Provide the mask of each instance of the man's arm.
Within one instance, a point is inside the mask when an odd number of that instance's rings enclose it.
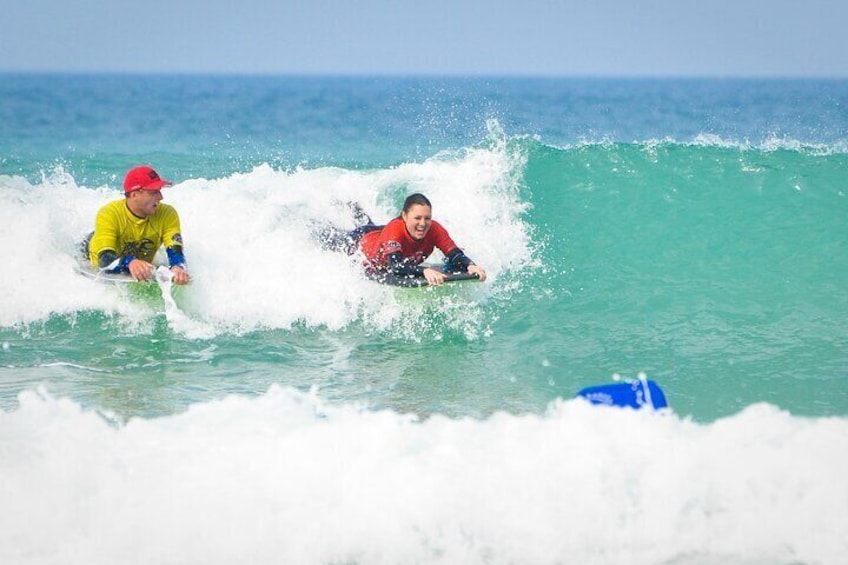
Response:
[[[163,243],[166,247],[166,251],[170,268],[173,274],[173,279],[174,283],[179,285],[186,284],[191,280],[186,265],[186,260],[183,249],[180,223],[178,214],[174,208],[169,208],[169,212],[165,220],[163,239]]]
[[[136,257],[130,256],[119,258],[118,253],[119,246],[120,220],[115,213],[114,208],[110,205],[102,208],[98,213],[95,220],[95,229],[89,244],[89,258],[92,265],[100,269],[106,269],[109,273],[129,272],[129,263]]]

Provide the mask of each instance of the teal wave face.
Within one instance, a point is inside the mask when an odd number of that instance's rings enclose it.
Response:
[[[769,151],[666,143],[654,145],[601,144],[561,150],[543,146],[532,147],[525,178],[533,203],[532,222],[548,237],[544,262],[553,267],[552,293],[556,296],[535,320],[546,340],[561,344],[556,361],[576,378],[594,371],[647,372],[660,380],[686,383],[686,403],[696,407],[705,398],[731,407],[752,393],[763,400],[781,398],[780,405],[814,413],[823,406],[843,414],[848,398],[838,392],[845,364],[843,322],[848,302],[838,283],[848,275],[848,254],[844,246],[845,174],[848,158],[843,154],[819,155],[787,150]]]

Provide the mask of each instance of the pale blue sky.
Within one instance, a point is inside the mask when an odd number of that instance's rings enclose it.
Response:
[[[848,0],[490,0],[486,1],[442,0],[395,1],[385,0],[205,0],[3,0],[4,31],[0,35],[0,71],[64,71],[236,73],[521,75],[593,76],[848,77]]]

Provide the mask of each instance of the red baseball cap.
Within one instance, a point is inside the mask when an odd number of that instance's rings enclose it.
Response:
[[[124,190],[126,194],[139,190],[155,191],[160,189],[165,186],[169,186],[173,184],[172,182],[161,178],[157,172],[152,168],[148,166],[139,166],[130,170],[127,174],[124,180]]]

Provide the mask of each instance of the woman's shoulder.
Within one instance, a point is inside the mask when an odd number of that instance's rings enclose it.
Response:
[[[449,235],[447,229],[440,223],[436,219],[432,220],[430,231],[436,234],[440,234]]]
[[[405,233],[405,225],[401,217],[395,217],[388,222],[382,229],[382,233],[389,235],[399,233]]]

